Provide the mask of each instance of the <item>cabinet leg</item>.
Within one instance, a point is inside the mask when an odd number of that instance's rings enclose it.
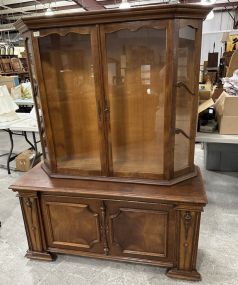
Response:
[[[19,195],[23,218],[25,226],[28,243],[29,248],[25,256],[30,259],[52,261],[56,258],[56,257],[47,251],[46,241],[44,232],[43,227],[41,215],[41,210],[39,200],[37,193],[29,193],[20,192]]]
[[[28,250],[25,256],[26,257],[30,259],[36,260],[49,261],[53,261],[55,260],[57,256],[52,254],[48,252],[36,252]]]
[[[197,272],[196,268],[196,264],[198,244],[200,221],[201,212],[199,211],[179,210],[177,213],[177,266],[167,271],[167,276],[173,278],[186,280],[197,281],[201,281],[201,275]]]
[[[192,281],[200,281],[201,279],[201,275],[196,270],[190,271],[176,269],[172,268],[173,269],[169,269],[166,274],[167,276],[172,278],[185,280]]]

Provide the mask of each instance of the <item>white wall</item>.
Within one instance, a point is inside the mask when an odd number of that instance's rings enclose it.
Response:
[[[233,21],[231,17],[228,13],[229,12],[218,12],[214,11],[214,18],[211,20],[207,20],[203,22],[202,48],[201,53],[201,65],[206,60],[208,56],[208,52],[213,52],[213,45],[215,41],[215,52],[219,52],[219,59],[220,57],[221,47],[225,46],[221,43],[223,32],[228,31],[232,31],[231,34],[238,34],[238,30],[233,30]],[[234,16],[234,12],[230,12],[233,14]]]

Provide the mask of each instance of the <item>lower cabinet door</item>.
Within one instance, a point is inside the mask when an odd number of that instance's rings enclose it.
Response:
[[[108,201],[106,204],[108,228],[108,238],[110,253],[111,255],[132,258],[143,259],[164,262],[170,262],[174,260],[175,220],[175,212],[173,209],[173,205],[133,202],[117,201]]]
[[[68,249],[80,251],[84,251],[98,253],[103,253],[103,244],[101,238],[100,226],[101,222],[100,213],[100,201],[93,199],[87,199],[75,197],[55,196],[43,195],[41,198],[41,204],[43,216],[43,220],[46,233],[47,245],[51,248]]]

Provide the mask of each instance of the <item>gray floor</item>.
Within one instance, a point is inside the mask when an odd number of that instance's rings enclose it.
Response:
[[[87,285],[91,284],[98,285],[102,284],[119,285],[152,285],[195,284],[192,282],[187,282],[171,280],[164,275],[166,269],[149,266],[136,265],[124,263],[104,261],[70,256],[59,255],[57,260],[53,263],[30,261],[24,257],[27,246],[23,223],[19,206],[16,194],[10,191],[8,187],[20,174],[15,172],[8,176],[5,169],[0,169],[0,219],[2,222],[2,227],[0,230],[0,285],[31,284],[71,284]],[[198,144],[196,147],[196,163],[201,167],[205,181],[209,201],[202,218],[198,258],[198,268],[204,280],[198,284],[217,284],[226,285],[238,284],[238,182],[238,173],[222,173],[207,171],[204,170],[203,159],[203,152]],[[0,154],[8,149],[8,140],[5,133],[0,132]],[[18,138],[16,150],[23,150],[26,146],[22,138]]]

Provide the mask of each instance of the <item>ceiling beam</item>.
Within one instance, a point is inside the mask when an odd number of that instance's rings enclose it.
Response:
[[[46,10],[49,6],[50,5],[44,4],[35,4],[37,5],[33,5],[15,8],[9,8],[2,10],[0,10],[0,16],[3,15],[11,15],[17,13],[24,13],[24,14],[33,12],[39,10]],[[59,2],[51,2],[50,7],[54,10],[57,10],[62,8],[64,10],[70,9],[72,5],[74,8],[79,7],[73,2],[65,1],[61,1]],[[1,0],[0,2],[0,7],[1,5]]]
[[[238,1],[233,1],[235,2],[220,2],[219,4],[219,2],[212,5],[214,8],[221,7],[234,7],[234,10],[237,5],[238,7]]]
[[[92,0],[72,0],[81,7],[85,9],[87,11],[104,10],[106,9],[102,4],[101,6],[100,1]]]
[[[19,4],[19,0],[1,0],[0,3],[2,5],[7,5],[5,6],[9,5],[14,4]],[[32,0],[21,0],[20,3],[32,2]]]

